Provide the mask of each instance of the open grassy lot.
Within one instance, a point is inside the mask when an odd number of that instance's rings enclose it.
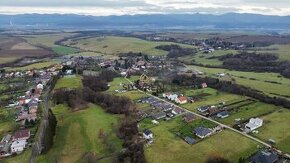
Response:
[[[290,111],[285,109],[281,109],[281,110],[265,116],[261,117],[264,121],[264,123],[262,127],[258,129],[259,133],[253,135],[265,141],[269,140],[267,139],[272,139],[276,141],[276,146],[283,151],[290,153],[290,127],[289,122],[290,124]]]
[[[160,56],[166,55],[167,53],[166,51],[155,49],[155,47],[161,45],[166,45],[175,44],[177,43],[165,42],[154,42],[142,40],[137,38],[123,37],[108,36],[106,37],[98,37],[81,39],[76,41],[71,45],[70,46],[76,47],[84,50],[88,50],[105,54],[108,54],[115,55],[119,53],[126,52],[141,52],[149,55]],[[194,46],[179,44],[180,45],[184,47],[187,47],[194,48]]]
[[[1,159],[1,163],[24,163],[29,162],[30,157],[32,152],[31,148],[28,149],[24,151],[24,152],[19,155],[8,158],[3,160],[3,162]]]
[[[219,73],[226,73],[230,75],[228,77],[220,78],[226,80],[230,80],[233,78],[237,84],[239,84],[253,88],[263,92],[269,95],[274,96],[274,95],[290,99],[290,79],[289,79],[282,77],[277,73],[263,73],[249,72],[231,71],[226,69],[212,68],[208,68],[196,66],[188,66],[189,69],[198,70],[199,70],[205,73],[210,76],[214,76],[214,74]]]
[[[4,70],[9,71],[23,71],[35,69],[40,69],[50,67],[56,64],[60,64],[59,63],[58,61],[43,61],[45,62],[41,62],[28,65],[23,67],[19,67],[7,68]]]
[[[75,112],[70,112],[66,106],[62,105],[58,105],[53,108],[53,111],[56,116],[58,121],[56,134],[53,146],[48,152],[47,154],[39,156],[36,162],[42,163],[45,162],[64,162],[62,163],[71,162],[80,162],[84,161],[83,157],[86,153],[91,152],[100,157],[105,156],[112,153],[107,146],[99,136],[100,132],[105,132],[107,141],[111,144],[115,151],[119,151],[121,148],[122,140],[118,139],[115,132],[115,128],[118,123],[119,116],[115,115],[112,115],[104,112],[100,107],[95,105],[91,105],[87,109]]]
[[[78,88],[82,87],[82,77],[78,75],[74,76],[76,75],[71,75],[73,76],[65,76],[57,81],[57,82],[54,89],[69,88]]]
[[[219,66],[223,64],[223,62],[215,58],[210,58],[212,57],[216,57],[225,55],[230,54],[236,54],[239,52],[235,50],[217,50],[213,52],[208,54],[204,54],[203,52],[199,52],[193,56],[189,56],[181,57],[178,59],[186,63],[191,64],[192,62],[196,64],[210,65],[213,66]]]
[[[250,52],[256,51],[258,53],[275,53],[279,55],[280,60],[286,60],[290,61],[290,44],[282,45],[281,45],[275,44],[277,45],[273,45],[266,47],[261,47],[249,49]]]
[[[222,102],[229,103],[232,101],[237,100],[241,100],[246,98],[246,97],[233,94],[226,93],[224,92],[220,92],[214,89],[208,88],[204,88],[206,89],[193,90],[195,89],[189,89],[186,91],[185,91],[184,95],[189,96],[199,97],[200,99],[193,103],[188,103],[181,106],[184,107],[192,111],[197,111],[197,108],[201,106],[208,105],[213,105],[218,104]]]
[[[219,155],[224,157],[228,159],[232,162],[237,162],[240,157],[245,157],[249,156],[255,152],[257,148],[257,144],[249,139],[246,138],[238,134],[226,130],[222,132],[205,139],[198,143],[194,145],[189,145],[174,134],[170,130],[179,126],[181,119],[176,118],[170,121],[165,122],[161,122],[159,126],[151,128],[151,130],[154,134],[154,143],[149,147],[145,148],[145,154],[146,158],[149,163],[162,162],[172,162],[172,163],[181,161],[185,163],[188,162],[204,162],[207,157],[211,155]]]
[[[222,119],[218,119],[218,121],[224,124],[230,125],[234,125],[235,123],[235,119],[237,119],[246,120],[254,117],[258,117],[275,111],[278,109],[276,106],[267,104],[260,102],[256,102],[256,103],[246,106],[239,108],[238,111],[231,111],[229,117]]]

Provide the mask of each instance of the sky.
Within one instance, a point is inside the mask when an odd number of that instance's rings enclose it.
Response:
[[[55,13],[62,14],[69,14],[92,15],[97,16],[120,15],[149,14],[189,14],[194,13],[217,14],[222,14],[231,12],[242,13],[254,13],[268,15],[279,15],[281,16],[290,15],[290,0],[0,0],[0,14],[7,14],[11,15],[16,14],[32,13],[47,14],[51,14]]]

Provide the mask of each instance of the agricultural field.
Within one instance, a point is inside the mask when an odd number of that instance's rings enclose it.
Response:
[[[225,69],[213,68],[208,68],[196,66],[188,66],[187,65],[188,69],[201,71],[205,73],[205,75],[211,76],[215,76],[215,74],[220,73],[224,73],[229,74],[225,77],[221,78],[221,79],[226,80],[230,80],[234,79],[236,83],[242,85],[250,87],[256,89],[265,93],[271,96],[278,96],[290,99],[290,79],[285,78],[281,76],[277,73],[263,73],[249,72],[233,71]]]
[[[270,139],[272,139],[276,141],[276,146],[283,151],[290,153],[290,134],[289,129],[290,131],[290,124],[289,126],[290,121],[289,116],[290,118],[290,111],[286,109],[282,109],[280,110],[268,115],[260,117],[260,118],[264,120],[264,122],[262,127],[258,129],[259,133],[253,135],[265,141],[267,141]]]
[[[34,63],[26,66],[20,67],[7,68],[4,70],[9,71],[23,71],[35,69],[41,69],[45,68],[50,67],[56,64],[60,64],[59,63],[58,61],[42,61],[44,62]]]
[[[60,55],[66,55],[73,54],[79,52],[79,50],[74,48],[63,46],[54,46],[53,48],[52,46],[52,50],[56,53]]]
[[[235,50],[217,50],[211,53],[205,54],[203,52],[199,52],[196,54],[192,56],[192,55],[187,56],[183,57],[180,57],[179,60],[184,62],[185,63],[190,64],[194,63],[196,64],[200,64],[214,66],[220,66],[224,63],[223,62],[215,58],[211,58],[213,57],[217,57],[229,54],[236,54],[239,52]]]
[[[89,108],[79,111],[73,112],[69,111],[69,108],[63,105],[58,105],[53,108],[53,111],[56,116],[58,121],[54,143],[52,147],[47,154],[39,156],[36,162],[42,163],[47,162],[47,163],[56,161],[61,163],[72,162],[83,162],[85,155],[92,154],[99,158],[105,156],[109,155],[120,150],[122,146],[122,142],[116,135],[116,129],[118,122],[119,116],[106,113],[102,109],[101,107],[91,104]],[[104,141],[100,135],[105,133],[106,137]],[[107,143],[111,145],[105,144]]]
[[[0,39],[0,64],[10,63],[22,58],[27,57],[34,57],[39,58],[47,56],[51,56],[54,54],[48,50],[42,48],[36,47],[35,46],[25,42],[25,40],[21,38],[17,37],[15,37],[1,36]]]
[[[158,162],[180,162],[181,159],[184,162],[192,162],[194,159],[194,162],[204,162],[208,156],[221,156],[228,159],[232,162],[237,162],[240,157],[247,157],[254,153],[257,149],[258,144],[240,135],[227,130],[221,132],[217,134],[203,140],[193,145],[189,145],[170,131],[173,129],[175,129],[180,126],[181,122],[181,118],[176,118],[170,121],[162,122],[157,126],[150,129],[154,134],[154,140],[153,144],[148,147],[145,147],[145,154],[146,158],[149,163]],[[239,148],[232,148],[237,147]]]
[[[126,37],[122,37],[108,36],[106,37],[101,37],[87,38],[78,40],[71,42],[65,44],[72,47],[74,47],[79,48],[83,50],[93,51],[107,55],[107,54],[112,55],[116,55],[120,53],[133,52],[141,52],[149,55],[158,56],[162,56],[167,55],[168,52],[154,48],[157,46],[162,45],[166,45],[175,44],[177,43],[167,42],[155,42],[147,41],[136,38]],[[195,47],[190,45],[189,45],[177,44],[182,46],[184,47],[193,48]]]
[[[254,51],[258,53],[274,53],[279,55],[280,60],[286,60],[290,61],[290,44],[281,45],[275,44],[276,45],[272,45],[267,47],[263,47],[248,49],[247,50],[251,52],[255,52]]]
[[[71,75],[73,76],[65,76],[57,81],[57,82],[54,89],[57,90],[57,89],[66,88],[70,88],[72,89],[77,88],[81,88],[82,86],[82,77],[78,75],[77,76]]]

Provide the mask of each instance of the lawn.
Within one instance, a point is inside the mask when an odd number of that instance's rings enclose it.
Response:
[[[272,139],[276,141],[276,146],[283,151],[290,153],[290,127],[290,111],[285,109],[281,110],[265,116],[261,117],[264,121],[264,123],[262,127],[258,129],[259,133],[254,135],[255,136],[265,141],[268,141],[268,139]]]
[[[16,67],[10,68],[6,68],[6,71],[23,71],[35,69],[40,69],[50,67],[56,64],[60,64],[59,63],[58,61],[45,61],[41,62],[32,64],[22,67]]]
[[[57,118],[58,122],[56,134],[53,146],[48,152],[47,154],[39,156],[36,162],[61,162],[80,162],[84,161],[82,158],[86,153],[91,152],[100,157],[105,156],[112,153],[104,143],[99,137],[99,134],[102,130],[107,136],[108,142],[110,142],[115,150],[120,151],[122,142],[116,135],[116,126],[118,123],[119,116],[106,113],[100,107],[95,105],[91,105],[87,109],[75,112],[70,112],[66,106],[62,105],[58,105],[53,108],[53,111]]]
[[[280,76],[280,74],[276,73],[261,73],[251,72],[231,71],[226,69],[212,68],[208,68],[196,66],[188,66],[189,69],[195,70],[199,70],[205,73],[209,76],[213,76],[217,73],[225,73],[229,74],[229,77],[225,77],[221,79],[226,80],[231,80],[232,77],[238,85],[239,84],[253,88],[263,92],[271,96],[278,96],[290,99],[290,79],[285,78]],[[277,82],[276,84],[270,82]]]
[[[154,134],[154,143],[149,147],[145,148],[145,154],[146,158],[149,163],[160,162],[172,162],[172,163],[181,161],[185,163],[190,162],[204,162],[207,157],[211,155],[219,155],[224,157],[228,159],[232,162],[237,162],[240,157],[247,157],[254,153],[257,149],[258,144],[253,141],[233,132],[225,130],[217,134],[205,139],[198,143],[194,145],[189,145],[169,131],[170,130],[180,125],[180,120],[174,119],[175,120],[165,122],[161,122],[159,126],[150,129]]]
[[[1,159],[1,163],[26,163],[29,162],[30,157],[32,152],[31,148],[28,149],[24,151],[24,152],[19,155],[8,158],[3,160],[3,162],[2,161]]]
[[[98,37],[82,39],[76,41],[76,44],[72,45],[71,46],[86,50],[97,52],[105,54],[115,55],[119,53],[130,52],[141,52],[150,55],[159,56],[163,56],[167,54],[168,52],[162,50],[156,49],[155,48],[156,46],[163,45],[175,44],[177,43],[167,42],[154,42],[142,40],[137,38],[127,37],[122,37],[108,36],[104,38]],[[188,45],[178,44],[184,47],[187,47],[194,48],[194,46]]]
[[[76,88],[81,88],[82,86],[82,77],[78,75],[74,76],[74,75],[70,76],[65,76],[57,81],[57,82],[54,89],[69,88],[73,89]]]

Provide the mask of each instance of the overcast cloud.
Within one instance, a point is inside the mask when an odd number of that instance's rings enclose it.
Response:
[[[0,14],[11,14],[34,13],[46,13],[77,14],[101,16],[112,15],[122,15],[127,14],[131,15],[136,14],[153,14],[160,13],[164,14],[175,13],[197,13],[222,14],[230,12],[245,13],[256,13],[268,15],[290,15],[290,4],[289,0],[0,0]]]

